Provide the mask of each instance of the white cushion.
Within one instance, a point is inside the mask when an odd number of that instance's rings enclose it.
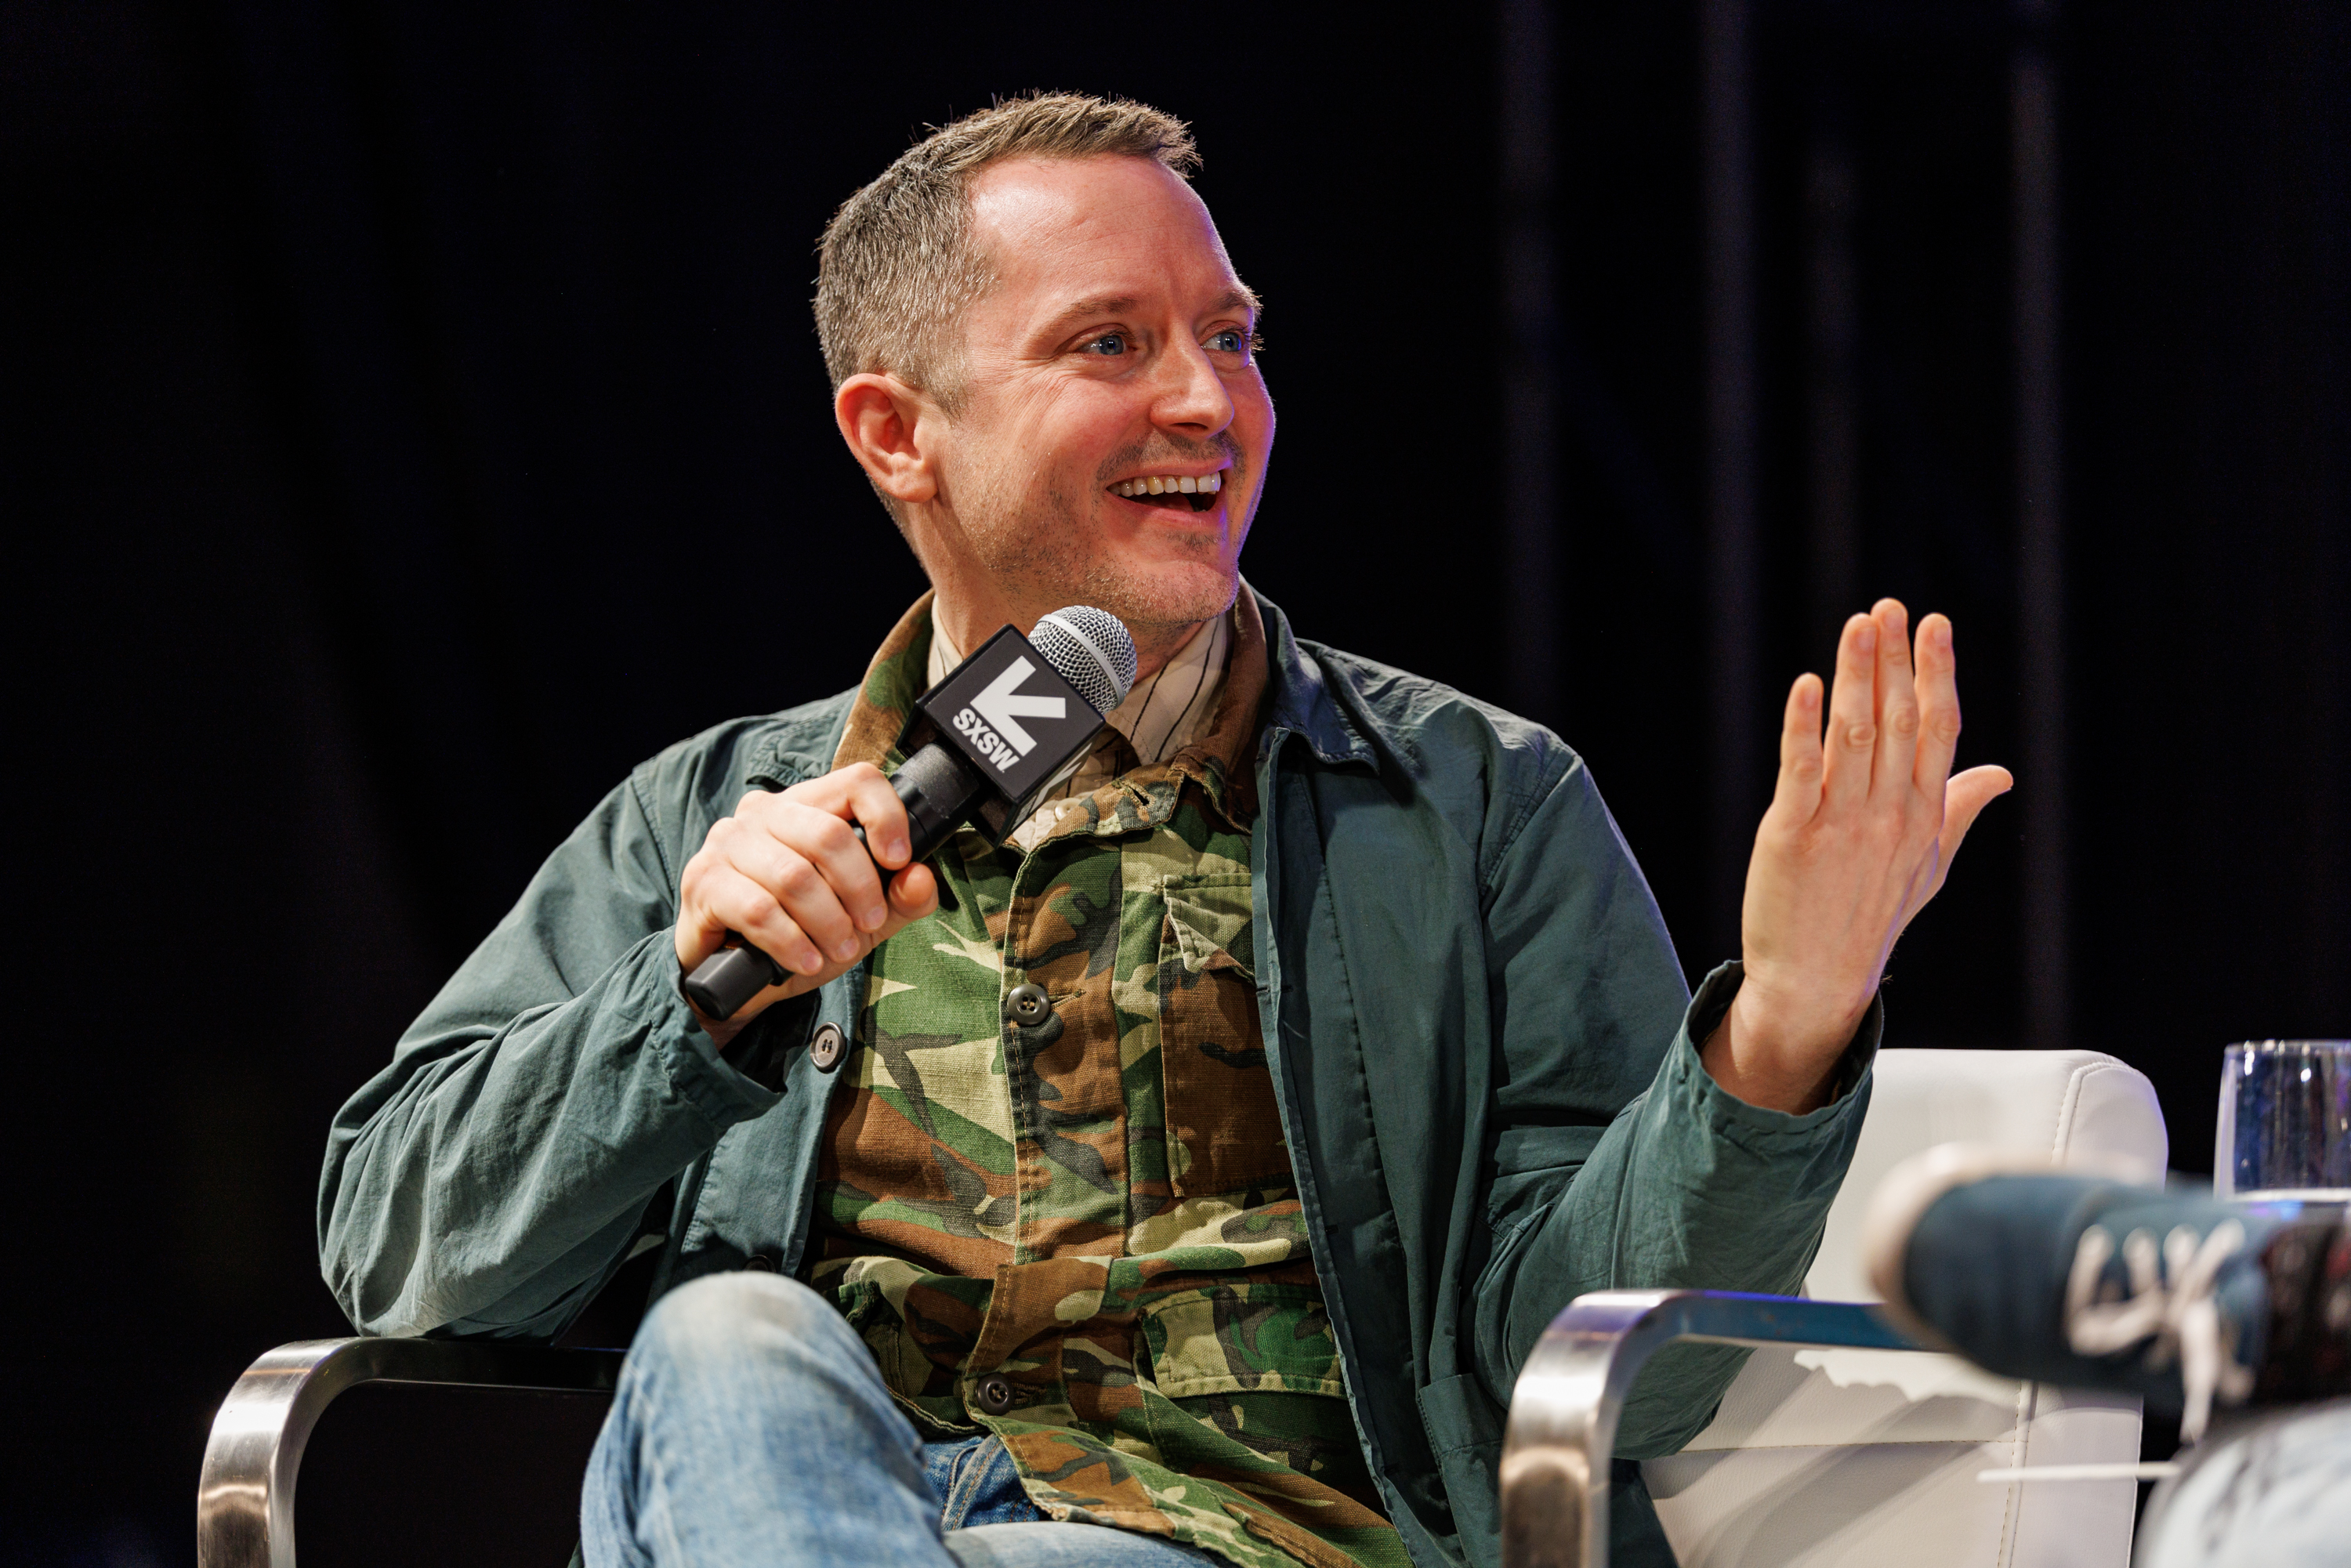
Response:
[[[1661,1521],[1684,1568],[1761,1568],[1900,1563],[1910,1568],[2120,1567],[2128,1558],[2135,1487],[2131,1480],[1984,1484],[1974,1479],[1981,1469],[2137,1460],[2140,1421],[2137,1402],[1995,1378],[1950,1355],[1834,1349],[1766,1348],[1753,1353],[1709,1427],[1680,1454],[1644,1466]],[[1805,1289],[1815,1299],[1874,1301],[1857,1261],[1860,1218],[1876,1182],[1899,1160],[1936,1144],[1960,1141],[2043,1151],[2061,1161],[2090,1156],[2131,1166],[2154,1181],[2168,1163],[2168,1140],[2151,1084],[2133,1068],[2097,1052],[1882,1051],[1869,1113]]]

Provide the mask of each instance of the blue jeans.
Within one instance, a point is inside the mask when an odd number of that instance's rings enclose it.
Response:
[[[1008,1453],[994,1437],[925,1444],[886,1391],[870,1351],[826,1301],[799,1282],[767,1273],[707,1276],[664,1296],[640,1327],[589,1466],[582,1499],[582,1549],[587,1568],[800,1568],[831,1564],[926,1568],[1196,1568],[1213,1555],[1155,1535],[1049,1519],[1029,1500]]]
[[[2351,1534],[2351,1399],[2224,1417],[2194,1450],[2183,1452],[2186,1469],[2150,1498],[2134,1561],[2143,1568],[2319,1568],[2343,1563]]]

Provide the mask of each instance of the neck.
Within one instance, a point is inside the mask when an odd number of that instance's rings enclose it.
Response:
[[[1137,654],[1137,682],[1157,674],[1192,638],[1206,622],[1194,622],[1169,628],[1132,628],[1135,636]],[[1146,641],[1144,633],[1147,629],[1155,633]]]
[[[1063,597],[1050,604],[1024,604],[997,590],[972,594],[961,583],[937,581],[932,610],[933,624],[944,632],[953,646],[967,657],[1002,626],[1012,625],[1025,636],[1032,632],[1038,619],[1075,601]],[[1126,623],[1135,643],[1138,682],[1158,672],[1196,633],[1203,621],[1180,623]]]
[[[933,623],[946,632],[953,645],[967,656],[1007,623],[1028,636],[1041,617],[1072,603],[1090,602],[1083,589],[1056,588],[1012,579],[986,567],[951,516],[929,507],[912,507],[905,534],[934,587]],[[1127,627],[1136,648],[1138,682],[1158,672],[1196,632],[1205,621],[1165,622],[1131,619],[1113,603],[1097,606],[1119,617]]]

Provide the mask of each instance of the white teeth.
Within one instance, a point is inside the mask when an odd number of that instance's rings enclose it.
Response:
[[[1123,481],[1113,486],[1114,493],[1130,497],[1150,495],[1175,494],[1217,494],[1222,489],[1223,475],[1219,472],[1199,476],[1153,476]]]

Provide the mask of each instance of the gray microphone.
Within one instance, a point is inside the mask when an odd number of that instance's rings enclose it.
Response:
[[[998,844],[1080,759],[1134,685],[1137,660],[1131,635],[1118,618],[1091,606],[1070,606],[1040,619],[1029,638],[1007,625],[918,700],[897,745],[905,760],[889,779],[909,818],[912,862],[927,859],[959,826],[976,820]],[[738,935],[729,933],[736,944],[706,958],[681,984],[684,994],[705,1016],[724,1021],[764,988],[783,983],[789,971]],[[892,873],[876,864],[885,883]]]

